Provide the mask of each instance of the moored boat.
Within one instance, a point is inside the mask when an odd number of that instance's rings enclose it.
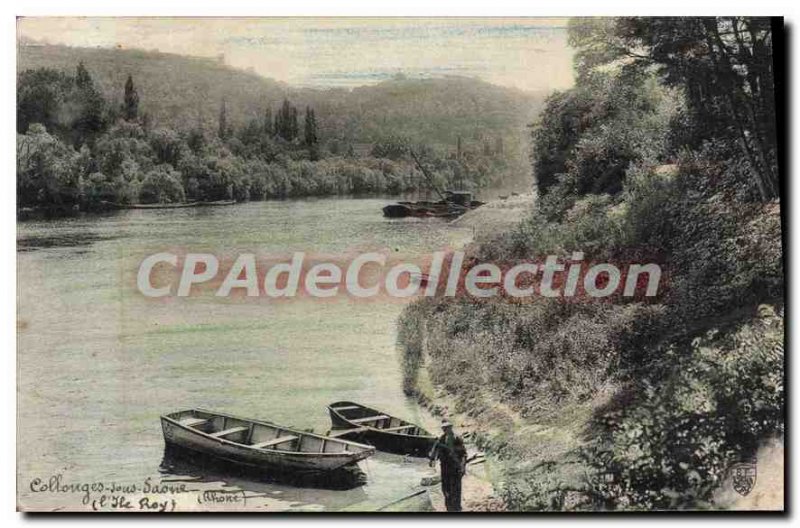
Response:
[[[451,218],[457,217],[471,210],[484,205],[481,201],[473,200],[471,193],[452,191],[447,191],[443,194],[444,199],[437,201],[420,201],[414,202],[406,201],[402,201],[385,206],[382,210],[385,217],[392,218],[419,217],[425,218],[428,217]]]
[[[382,210],[385,217],[390,218],[404,218],[408,217],[425,218],[449,218],[459,216],[464,213],[460,208],[456,209],[452,209],[446,204],[440,204],[428,202],[398,202],[398,203],[387,205]]]
[[[194,451],[234,464],[251,468],[284,471],[332,471],[355,463],[375,453],[375,448],[347,440],[296,430],[268,422],[238,417],[223,413],[194,409],[170,413],[160,417],[166,446]]]
[[[420,426],[369,407],[349,401],[339,401],[329,405],[328,408],[332,423],[331,436],[352,439],[367,443],[382,451],[417,456],[427,456],[434,443],[436,438]]]
[[[462,191],[454,191],[448,190],[442,193],[414,151],[409,149],[410,154],[427,180],[429,185],[439,196],[440,200],[436,202],[425,201],[411,202],[399,202],[385,206],[382,210],[385,217],[391,218],[422,217],[454,218],[483,205],[484,203],[473,199],[472,192]]]
[[[107,206],[119,209],[177,209],[182,208],[205,207],[225,206],[238,204],[235,200],[219,200],[217,201],[202,201],[188,202],[166,203],[153,203],[147,204],[143,203],[125,204],[106,202]]]

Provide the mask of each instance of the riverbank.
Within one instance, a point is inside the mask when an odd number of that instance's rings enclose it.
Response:
[[[520,509],[571,511],[598,510],[599,504],[591,475],[598,471],[598,461],[590,458],[600,443],[596,425],[598,418],[610,409],[619,409],[620,398],[630,390],[624,383],[610,383],[587,401],[565,404],[553,412],[552,402],[542,401],[540,408],[521,410],[501,398],[499,394],[487,388],[467,391],[435,385],[430,378],[430,363],[428,359],[420,366],[415,382],[406,390],[434,415],[448,417],[476,449],[485,453],[486,462],[481,473],[476,475],[469,471],[464,481],[464,509],[474,511],[516,511]],[[723,471],[723,477],[712,485],[714,498],[712,502],[696,505],[690,509],[749,509],[774,510],[783,508],[783,438],[765,437],[754,459],[758,465],[758,478],[751,493],[744,497],[734,492],[731,474]],[[760,351],[780,344],[783,333],[783,319],[772,306],[762,305],[755,319],[747,316],[693,333],[689,339],[701,342],[700,347],[714,351],[709,360],[718,363],[721,358],[734,358],[750,353],[749,345]],[[684,339],[667,341],[663,346],[674,346]],[[426,349],[422,352],[426,358],[430,352]],[[697,369],[709,368],[701,363]]]
[[[407,391],[414,393],[427,374],[433,386],[451,396],[461,412],[477,417],[491,435],[485,451],[504,465],[496,490],[510,511],[656,511],[725,509],[733,507],[721,492],[763,496],[770,509],[783,510],[782,499],[763,493],[775,477],[780,484],[780,450],[764,446],[781,444],[785,429],[784,315],[785,279],[780,202],[783,176],[774,124],[776,110],[768,91],[748,91],[745,79],[713,60],[708,69],[685,72],[682,53],[663,53],[664,43],[674,51],[686,41],[710,42],[729,21],[709,19],[699,26],[683,21],[644,22],[633,31],[647,37],[631,39],[631,25],[585,21],[570,26],[570,40],[586,60],[576,62],[576,85],[549,97],[531,129],[531,169],[538,200],[519,224],[473,226],[475,241],[465,252],[466,273],[496,282],[494,273],[475,264],[528,262],[552,254],[555,266],[531,267],[532,290],[527,298],[421,298],[405,308],[398,329]],[[598,287],[622,281],[615,271],[621,263],[646,266],[659,287],[638,298],[592,296]],[[578,290],[577,297],[550,295],[552,279]],[[606,266],[606,276],[580,277],[581,266]],[[619,58],[632,51],[642,58],[618,69]],[[760,46],[757,60],[771,61],[771,46]],[[730,55],[719,38],[711,58]],[[735,110],[741,105],[756,109],[746,117]],[[743,95],[740,101],[728,97],[732,86]],[[771,39],[771,26],[761,26],[761,34]],[[697,92],[699,84],[716,90]],[[497,412],[506,405],[513,413]]]
[[[781,482],[782,437],[774,435],[782,401],[783,311],[781,299],[775,298],[664,328],[664,307],[642,305],[582,307],[563,306],[559,303],[519,305],[497,302],[463,302],[456,300],[421,300],[405,309],[399,324],[399,338],[404,354],[405,390],[433,413],[448,417],[486,457],[487,478],[493,488],[469,499],[472,509],[487,504],[509,510],[591,511],[610,509],[732,509],[754,504],[763,509],[782,509],[782,495],[770,492],[770,483]],[[491,252],[492,240],[525,230],[519,222],[531,208],[493,202],[459,219],[456,224],[473,228],[473,242],[463,249],[474,256]],[[731,496],[732,486],[728,468],[750,452],[764,463],[749,499]],[[757,213],[762,226],[776,227],[774,207]],[[684,458],[684,443],[695,446],[693,458]],[[670,486],[686,486],[682,494],[670,490]],[[662,493],[658,507],[647,503]],[[513,210],[512,221],[498,211]]]
[[[489,201],[479,208],[469,211],[451,222],[450,225],[463,228],[467,227],[473,230],[474,240],[479,240],[502,233],[512,228],[520,222],[524,217],[530,213],[535,202],[535,195],[530,193],[512,195],[507,197]]]
[[[463,481],[463,506],[465,511],[508,511],[508,506],[502,497],[509,478],[525,467],[533,467],[563,455],[580,445],[577,416],[589,415],[593,405],[575,407],[565,415],[548,420],[541,417],[525,417],[489,390],[466,393],[448,391],[445,387],[435,385],[431,380],[428,350],[424,350],[413,380],[407,380],[406,391],[433,415],[448,418],[465,437],[470,449],[483,452],[485,462],[477,466],[469,466]],[[491,201],[453,221],[450,225],[472,228],[473,239],[461,249],[468,251],[476,244],[514,228],[531,212],[535,198],[531,192]],[[598,397],[596,405],[608,399],[606,394]],[[436,500],[432,498],[433,507],[437,506]]]
[[[474,459],[467,466],[462,482],[462,510],[467,511],[506,511],[505,505],[495,490],[501,471],[499,471],[499,460],[487,455],[484,449],[486,445],[484,440],[494,423],[483,423],[475,419],[478,418],[460,410],[452,396],[434,387],[427,374],[427,370],[423,367],[420,371],[417,383],[409,393],[425,409],[436,417],[449,419],[454,425],[456,432],[464,437],[468,452],[468,459]],[[431,504],[435,511],[446,511],[444,500],[439,484],[435,483],[429,490]]]
[[[435,387],[430,378],[427,368],[424,364],[419,367],[415,381],[406,385],[406,392],[417,400],[420,405],[436,417],[447,418],[454,424],[457,431],[465,437],[470,455],[482,454],[476,463],[470,463],[462,482],[462,504],[464,511],[506,511],[507,507],[498,494],[497,489],[505,473],[505,462],[496,447],[511,442],[522,440],[528,430],[523,419],[508,407],[497,402],[493,405],[486,405],[485,409],[465,406],[445,390]],[[530,211],[534,198],[532,193],[515,195],[491,201],[479,208],[468,212],[450,223],[453,227],[472,229],[473,237],[468,244],[489,237],[508,229],[519,223]],[[429,490],[431,505],[437,511],[445,511],[444,500],[437,484]],[[487,393],[485,402],[492,398]]]
[[[143,203],[127,204],[104,201],[89,206],[76,204],[27,207],[18,207],[17,212],[17,221],[60,219],[94,215],[99,216],[126,210],[162,210],[241,205],[251,203],[290,203],[300,201],[351,200],[364,200],[379,199],[392,202],[406,200],[419,200],[419,191],[399,193],[377,193],[371,192],[343,194],[311,194],[298,196],[284,197],[277,196],[260,199],[203,201],[142,204]],[[382,203],[376,209],[376,214],[380,216]]]

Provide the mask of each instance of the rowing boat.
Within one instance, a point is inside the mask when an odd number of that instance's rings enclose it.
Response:
[[[350,441],[293,429],[268,422],[238,417],[222,413],[195,409],[190,409],[161,416],[162,431],[166,445],[193,451],[242,466],[260,469],[315,471],[330,471],[350,465],[366,458],[374,453],[376,448]]]
[[[436,439],[427,431],[417,425],[374,409],[350,401],[339,401],[329,405],[328,408],[332,423],[332,431],[330,435],[339,438],[350,438],[375,446],[378,450],[401,454],[406,454],[416,456],[427,456]]]

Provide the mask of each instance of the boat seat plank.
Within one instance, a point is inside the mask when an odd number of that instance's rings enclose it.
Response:
[[[239,426],[224,430],[213,433],[211,433],[211,436],[219,438],[241,432],[246,431],[250,428],[246,426]]]
[[[357,428],[334,430],[328,433],[327,436],[334,438],[337,438],[346,435],[354,433],[358,433],[367,431],[369,429],[366,427],[357,427]]]
[[[413,424],[409,424],[407,425],[399,426],[390,428],[380,429],[382,431],[399,431],[416,428],[417,426]]]
[[[382,420],[391,418],[387,415],[377,415],[375,416],[371,416],[362,418],[354,419],[350,419],[349,421],[353,423],[362,423],[366,422]]]
[[[332,407],[332,410],[339,411],[353,410],[360,409],[361,407],[357,405],[353,405],[349,406]]]
[[[357,433],[365,432],[370,429],[366,427],[358,427],[356,428],[336,430],[331,431],[326,435],[333,438],[336,438],[350,434]]]
[[[200,418],[196,418],[190,417],[192,418],[186,418],[180,421],[179,423],[184,426],[191,427],[195,427],[209,422],[209,419]]]
[[[293,435],[289,435],[251,445],[251,447],[258,449],[262,449],[268,447],[286,442],[292,441],[297,439],[298,437]]]

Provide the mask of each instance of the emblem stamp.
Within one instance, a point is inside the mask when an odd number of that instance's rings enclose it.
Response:
[[[733,489],[742,496],[747,496],[755,486],[757,478],[757,470],[755,462],[740,462],[730,467],[729,472]]]

